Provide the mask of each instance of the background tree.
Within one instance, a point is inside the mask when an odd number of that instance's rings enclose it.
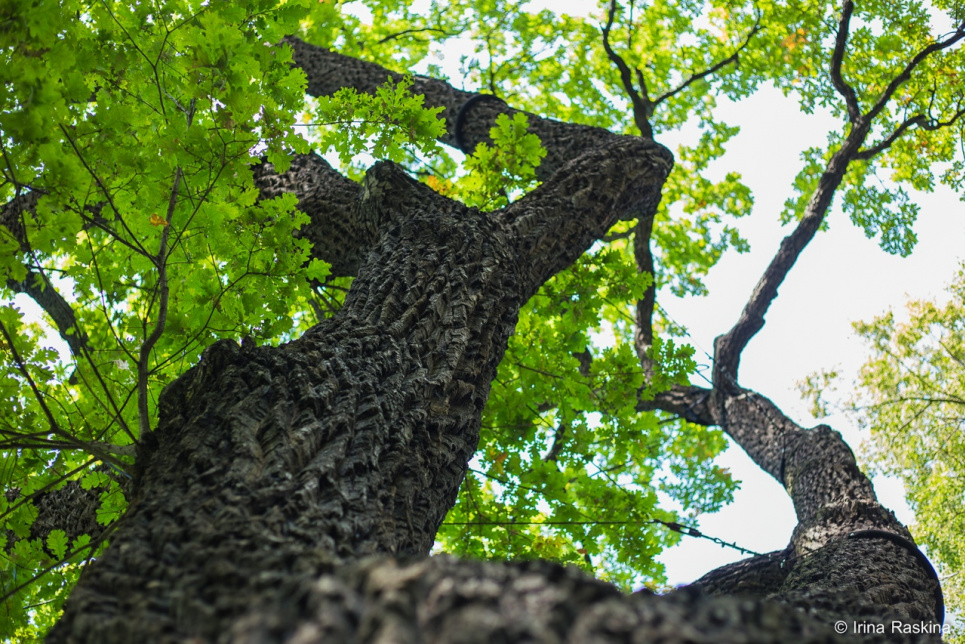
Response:
[[[843,189],[852,218],[891,252],[909,252],[915,211],[900,191],[869,188],[875,164],[897,167],[896,179],[929,187],[928,154],[950,160],[963,110],[953,85],[936,80],[960,70],[961,17],[945,35],[931,36],[921,6],[908,5],[885,36],[873,5],[825,15],[816,7],[607,7],[602,26],[503,4],[427,10],[424,17],[388,4],[373,4],[371,28],[330,6],[49,5],[42,2],[11,6],[4,38],[4,234],[7,287],[36,298],[74,354],[62,364],[12,306],[2,311],[8,375],[3,467],[10,622],[24,637],[53,620],[78,564],[109,541],[74,592],[54,639],[391,637],[417,629],[443,641],[466,631],[487,639],[491,628],[510,638],[670,632],[685,638],[828,638],[826,620],[894,612],[908,621],[937,616],[936,585],[903,528],[879,504],[840,437],[826,428],[803,431],[764,398],[737,385],[738,359],[799,252],[821,226],[835,190]],[[785,218],[798,221],[733,330],[719,339],[711,389],[686,384],[690,354],[655,307],[656,286],[700,293],[700,274],[741,238],[719,221],[751,205],[736,173],[715,184],[701,175],[734,130],[712,119],[714,93],[740,98],[766,78],[800,94],[805,106],[837,105],[844,129],[808,156]],[[593,567],[619,583],[661,579],[651,556],[680,517],[657,506],[654,483],[682,502],[690,517],[727,499],[729,478],[708,462],[723,443],[708,427],[719,424],[791,492],[801,522],[788,549],[717,571],[696,584],[712,594],[745,593],[777,601],[755,605],[685,594],[662,600],[631,599],[575,573],[546,565],[498,566],[437,559],[405,566],[363,559],[370,554],[425,555],[477,454],[442,542],[471,554],[540,554]],[[480,98],[424,76],[409,80],[361,57],[403,70],[456,33],[485,44],[467,66],[498,99]],[[312,153],[293,132],[303,99],[302,73],[316,102],[312,121],[339,126],[320,140],[349,163],[360,150],[407,164],[428,186],[411,181],[395,164],[375,165],[358,187]],[[669,153],[650,139],[692,117],[704,119],[706,135],[697,147],[680,149],[674,175]],[[433,137],[473,155],[463,165],[438,153]],[[607,345],[591,341],[603,319],[614,337]],[[942,177],[960,188],[961,160]],[[605,508],[619,515],[610,524],[597,520]],[[617,103],[626,95],[633,126]]]
[[[962,553],[965,549],[962,539],[962,523],[965,512],[962,476],[965,447],[962,434],[963,412],[965,406],[963,350],[965,346],[963,331],[965,292],[965,275],[960,273],[949,287],[950,300],[944,305],[926,301],[909,302],[906,313],[907,321],[900,321],[892,311],[869,322],[855,324],[856,330],[871,346],[871,356],[861,370],[852,398],[847,403],[850,411],[870,433],[864,456],[876,471],[898,477],[904,485],[908,503],[915,512],[916,520],[910,529],[940,566],[947,606],[959,614],[962,610]],[[821,380],[831,381],[837,374],[828,373],[810,379],[812,395],[818,412],[827,411],[829,403],[815,385]],[[960,629],[945,641],[961,641]]]

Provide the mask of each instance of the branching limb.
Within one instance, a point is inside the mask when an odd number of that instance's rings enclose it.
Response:
[[[844,0],[841,17],[839,21],[832,58],[830,73],[834,87],[845,100],[849,119],[852,124],[857,124],[862,115],[859,107],[855,90],[844,81],[842,74],[842,65],[849,35],[850,20],[852,16],[854,7],[852,0]]]
[[[607,23],[602,29],[603,43],[604,49],[608,57],[616,66],[620,74],[621,81],[633,107],[634,122],[640,131],[642,136],[649,138],[653,138],[653,130],[650,121],[653,111],[654,103],[649,100],[645,82],[641,71],[637,69],[637,78],[640,85],[640,92],[634,89],[631,70],[622,57],[614,51],[610,43],[610,34],[615,17],[616,9],[616,0],[611,0],[609,4]]]
[[[951,36],[928,46],[918,53],[894,79],[866,116],[857,112],[857,103],[847,98],[848,87],[840,78],[840,60],[847,37],[847,27],[853,7],[851,0],[846,0],[836,43],[836,56],[832,63],[832,76],[837,76],[841,83],[848,104],[849,118],[856,112],[858,118],[851,118],[852,127],[845,141],[828,162],[808,203],[804,216],[795,230],[782,241],[781,246],[754,290],[737,323],[728,333],[717,338],[715,345],[715,386],[727,388],[736,386],[740,355],[749,340],[763,327],[765,314],[777,293],[778,288],[804,248],[811,240],[825,217],[835,191],[841,183],[851,161],[870,158],[890,145],[913,125],[925,126],[925,118],[913,117],[905,121],[886,140],[871,148],[861,150],[873,121],[897,88],[910,77],[913,70],[926,58],[933,53],[949,47],[965,37],[965,22]],[[948,122],[929,124],[929,129],[937,129],[955,122],[963,114],[961,108]]]
[[[850,162],[854,159],[870,128],[870,120],[862,119],[851,131],[845,141],[829,160],[805,209],[804,215],[793,232],[784,239],[752,293],[737,322],[731,330],[715,340],[714,386],[730,391],[736,387],[740,356],[749,341],[764,326],[764,316],[778,293],[778,289],[801,253],[817,232],[830,207],[834,193],[841,184]]]
[[[887,149],[909,129],[915,127],[930,131],[934,131],[952,125],[965,114],[965,108],[960,108],[948,119],[944,121],[935,121],[921,114],[910,117],[904,121],[888,136],[877,144],[859,151],[855,156],[855,160],[869,160]]]
[[[109,227],[96,221],[92,222],[110,235],[120,243],[126,246],[137,254],[150,259],[152,255],[140,244],[136,235],[131,231],[123,217],[123,213],[114,202],[112,193],[103,182],[100,177],[88,163],[81,151],[78,147],[65,126],[59,125],[62,133],[84,167],[98,186],[105,199],[115,214],[117,220],[127,233],[129,240],[122,237]]]
[[[712,390],[692,385],[676,385],[669,390],[657,393],[652,400],[639,400],[636,406],[637,411],[645,411],[662,410],[676,415],[690,422],[704,426],[717,425],[722,422],[712,401]]]
[[[737,64],[741,52],[747,47],[754,36],[761,31],[760,16],[759,14],[754,26],[736,50],[731,55],[708,68],[689,77],[681,84],[675,88],[665,92],[652,101],[655,106],[679,93],[694,83],[715,73],[729,64]]]
[[[433,32],[448,37],[453,35],[441,28],[425,27],[423,28],[416,28],[406,29],[389,35],[382,38],[376,42],[376,45],[380,45],[405,36],[420,33]]]
[[[510,227],[516,240],[524,282],[522,290],[524,302],[550,277],[572,263],[596,240],[603,236],[615,222],[631,213],[644,218],[653,216],[660,198],[660,189],[672,168],[673,160],[670,152],[650,139],[638,137],[620,137],[604,148],[591,148],[579,156],[537,189],[500,211],[499,215]]]
[[[47,404],[46,397],[32,377],[25,361],[16,347],[12,336],[4,324],[0,321],[0,333],[12,356],[19,372],[26,381],[34,397],[41,409],[47,422],[50,433],[60,438],[63,443],[62,447],[85,451],[91,454],[103,462],[110,463],[123,469],[127,465],[101,448],[101,442],[86,442],[78,439],[60,426]]]
[[[68,346],[72,355],[78,357],[82,355],[83,348],[88,342],[87,336],[78,327],[75,314],[71,306],[56,289],[44,273],[28,269],[26,278],[20,282],[8,280],[7,286],[16,292],[25,294],[32,298],[51,318],[60,336]]]
[[[897,90],[903,83],[910,79],[912,73],[924,60],[934,53],[944,50],[965,39],[965,22],[962,22],[953,33],[946,38],[935,42],[925,47],[917,54],[889,84],[879,97],[867,115],[868,121],[874,118],[881,112]]]
[[[168,251],[168,239],[182,177],[182,168],[178,165],[175,175],[157,254],[152,258],[158,271],[158,284],[159,296],[157,320],[153,329],[140,348],[137,364],[138,374],[138,408],[140,436],[146,436],[151,431],[148,407],[148,383],[150,354],[163,333],[166,325],[168,309],[169,287],[167,275]]]

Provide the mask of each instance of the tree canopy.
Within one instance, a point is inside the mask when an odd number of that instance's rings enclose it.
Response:
[[[754,204],[737,168],[718,179],[709,169],[736,131],[714,112],[720,97],[739,101],[767,83],[799,101],[804,112],[826,107],[840,119],[840,129],[807,151],[779,221],[793,228],[735,326],[717,342],[712,390],[730,391],[737,386],[739,360],[796,257],[822,226],[835,194],[852,221],[887,252],[905,255],[914,247],[917,209],[906,190],[931,190],[938,180],[963,192],[965,96],[960,88],[965,32],[961,7],[948,2],[777,3],[703,2],[609,3],[578,17],[500,0],[457,3],[259,1],[128,3],[21,0],[0,9],[0,169],[0,296],[0,487],[3,636],[28,640],[49,629],[82,568],[102,553],[124,513],[159,421],[161,394],[220,340],[279,347],[338,315],[366,258],[344,240],[361,232],[325,229],[307,213],[314,207],[350,208],[365,170],[376,159],[399,164],[434,192],[484,212],[505,212],[567,165],[549,121],[574,124],[606,143],[613,134],[655,139],[698,122],[700,142],[678,146],[656,210],[636,206],[524,301],[483,412],[479,442],[454,505],[436,535],[436,549],[470,557],[546,559],[578,565],[624,588],[665,582],[655,555],[729,500],[735,482],[712,461],[725,444],[709,395],[688,384],[695,367],[683,326],[661,313],[658,292],[701,296],[704,276],[724,252],[747,250],[738,225]],[[315,204],[273,186],[272,176],[303,176],[330,191]],[[378,78],[376,83],[314,72],[320,56],[338,56],[345,74]],[[468,89],[458,111],[429,96],[453,85]],[[466,122],[470,102],[503,113],[482,127]],[[15,293],[34,299],[47,317],[30,320]],[[381,64],[359,71],[346,61]],[[784,478],[784,460],[767,471]],[[50,348],[55,333],[67,348]]]

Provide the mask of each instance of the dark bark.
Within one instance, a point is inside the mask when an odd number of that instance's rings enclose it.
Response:
[[[440,196],[387,163],[369,171],[354,207],[345,211],[319,200],[320,216],[348,215],[342,226],[369,247],[341,312],[296,341],[277,349],[220,342],[207,350],[200,363],[163,392],[157,431],[141,440],[129,510],[112,535],[110,549],[84,573],[51,640],[128,641],[135,635],[158,641],[196,636],[214,640],[254,606],[269,605],[280,588],[308,588],[319,574],[369,555],[426,556],[442,519],[453,503],[477,443],[481,412],[521,304],[550,276],[571,263],[624,212],[652,203],[671,166],[670,154],[649,140],[617,136],[605,149],[590,148],[527,197],[498,213],[480,213]],[[297,626],[268,609],[258,619]],[[297,178],[303,168],[297,166],[287,178]]]
[[[480,415],[521,304],[623,216],[652,214],[671,162],[669,154],[651,141],[530,117],[534,129],[549,149],[541,188],[501,212],[480,214],[439,196],[387,163],[375,166],[356,191],[316,158],[300,158],[286,175],[274,175],[266,164],[258,173],[261,192],[294,191],[313,222],[306,233],[321,255],[357,277],[341,312],[292,343],[276,348],[219,342],[163,393],[157,430],[141,439],[128,511],[111,536],[111,546],[83,574],[50,638],[51,642],[322,641],[464,642],[517,641],[817,642],[847,641],[829,626],[834,621],[934,620],[936,582],[907,547],[872,533],[849,538],[859,528],[910,536],[889,511],[882,509],[846,445],[830,428],[800,429],[763,397],[740,389],[734,379],[711,390],[683,386],[648,403],[706,424],[720,424],[790,492],[800,523],[781,558],[773,555],[712,572],[697,584],[711,594],[685,590],[666,597],[628,596],[574,571],[543,563],[500,564],[424,558],[466,472],[479,436]],[[328,93],[346,85],[368,92],[385,80],[387,70],[294,42],[297,63],[308,72],[311,92]],[[448,143],[456,142],[455,115],[471,94],[420,77],[415,90],[446,109]],[[463,116],[459,138],[472,145],[485,139],[496,113],[510,109],[493,101],[478,101]],[[917,641],[888,632],[864,641]],[[726,372],[735,378],[737,352]]]
[[[480,142],[490,142],[489,132],[499,114],[511,115],[519,111],[498,100],[477,100],[470,104],[461,118],[459,132],[455,128],[460,110],[476,94],[458,89],[443,81],[422,76],[415,76],[411,92],[425,97],[425,107],[444,107],[441,117],[446,120],[447,132],[440,140],[444,143],[471,153]],[[372,93],[389,79],[400,80],[403,74],[371,63],[307,44],[297,38],[291,37],[285,41],[294,48],[295,64],[305,71],[308,78],[307,92],[313,96],[327,96],[343,88],[352,88],[361,93]],[[536,171],[537,179],[544,180],[550,178],[561,166],[590,149],[606,146],[620,137],[603,129],[546,119],[528,113],[530,132],[538,135],[547,153]]]
[[[846,615],[879,616],[890,610],[906,621],[940,623],[944,617],[940,586],[933,570],[918,552],[907,529],[876,498],[871,483],[856,465],[853,453],[838,433],[824,425],[807,430],[792,422],[772,403],[758,393],[731,386],[726,390],[677,387],[640,407],[672,411],[704,425],[719,425],[764,469],[787,489],[799,520],[786,550],[718,569],[697,581],[695,586],[717,594],[753,594],[804,606],[827,621],[847,619]]]

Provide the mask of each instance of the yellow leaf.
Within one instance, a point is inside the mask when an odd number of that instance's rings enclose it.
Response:
[[[168,222],[161,217],[156,213],[152,213],[149,219],[150,223],[155,226],[167,226]]]

